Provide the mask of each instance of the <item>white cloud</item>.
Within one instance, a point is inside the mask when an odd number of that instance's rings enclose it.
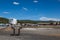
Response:
[[[0,17],[4,17],[2,16],[0,16]]]
[[[21,3],[17,2],[13,2],[14,5],[19,5]]]
[[[28,11],[28,9],[24,7],[22,9],[26,11]]]
[[[54,18],[53,18],[41,17],[40,20],[45,21],[50,21],[48,20],[56,21],[60,21],[60,19]]]
[[[4,14],[8,14],[10,12],[5,11],[7,12],[3,12]]]
[[[36,3],[40,2],[37,0],[32,1],[35,3]]]

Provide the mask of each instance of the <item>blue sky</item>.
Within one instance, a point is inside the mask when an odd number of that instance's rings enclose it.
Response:
[[[22,20],[27,20],[25,19],[32,20],[45,20],[43,18],[51,19],[55,19],[56,21],[56,19],[60,20],[60,0],[0,0],[0,16],[8,18],[14,18]]]

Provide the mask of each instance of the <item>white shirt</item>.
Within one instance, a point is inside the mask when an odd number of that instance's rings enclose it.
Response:
[[[11,20],[10,18],[9,23],[14,25],[17,24],[17,20],[14,18],[12,19]]]

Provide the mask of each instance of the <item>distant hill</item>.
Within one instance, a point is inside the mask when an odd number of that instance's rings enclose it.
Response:
[[[18,23],[37,23],[37,21],[31,20],[18,20]]]
[[[18,20],[18,23],[35,23],[33,24],[42,23],[52,23],[57,21],[41,21],[29,20]]]
[[[19,24],[20,23],[35,23],[33,24],[40,23],[47,23],[56,22],[54,21],[41,21],[29,20],[17,20]],[[9,23],[9,19],[8,18],[0,17],[0,23]]]
[[[2,17],[0,17],[0,23],[4,23],[4,24],[9,22],[10,21],[6,18]]]

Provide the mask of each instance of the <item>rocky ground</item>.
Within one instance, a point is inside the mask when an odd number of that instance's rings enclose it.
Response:
[[[60,40],[60,29],[56,29],[48,28],[49,29],[45,28],[25,28],[21,29],[21,31],[20,36],[10,36],[11,32],[12,34],[12,29],[11,31],[9,27],[9,29],[7,28],[5,29],[1,29],[0,32],[0,40]]]

